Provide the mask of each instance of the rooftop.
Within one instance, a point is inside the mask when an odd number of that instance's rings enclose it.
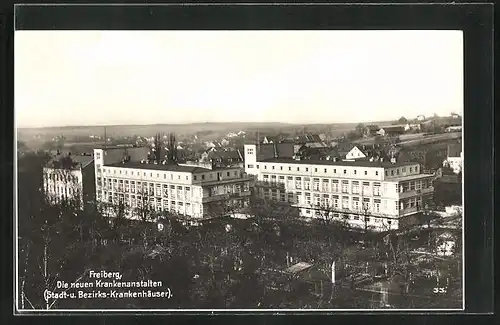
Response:
[[[370,167],[387,168],[414,165],[414,162],[400,162],[392,163],[389,161],[375,161],[363,160],[341,161],[319,160],[297,160],[289,158],[273,158],[260,161],[258,162],[279,163],[297,164],[312,165],[320,165],[343,166],[347,166]]]
[[[57,155],[50,160],[47,165],[52,168],[70,168],[68,169],[75,168],[84,168],[94,161],[93,156],[71,155],[63,155],[59,154],[61,155]]]
[[[415,175],[411,175],[396,177],[390,179],[393,179],[399,181],[407,181],[415,179],[419,179],[426,175],[430,177],[432,177],[435,175],[431,174],[413,174]]]
[[[192,173],[198,173],[209,172],[213,170],[205,168],[193,166],[183,166],[171,164],[164,164],[166,165],[158,164],[150,164],[135,162],[125,162],[123,163],[118,163],[106,165],[108,167],[114,167],[134,169],[154,170],[163,171],[179,172]]]

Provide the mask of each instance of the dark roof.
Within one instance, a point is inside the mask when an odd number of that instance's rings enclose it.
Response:
[[[403,130],[404,132],[405,126],[399,125],[392,125],[388,126],[384,126],[380,128],[383,129],[386,131],[399,131]]]
[[[240,155],[237,150],[232,150],[230,151],[212,151],[208,153],[208,158],[211,159],[215,159],[219,158],[224,159],[240,159]]]
[[[172,164],[168,164],[164,165],[160,164],[146,164],[135,162],[127,162],[123,163],[118,163],[106,165],[108,167],[132,168],[135,169],[155,170],[166,171],[179,172],[196,173],[200,173],[213,171],[210,169],[193,166],[183,166]]]
[[[88,164],[92,163],[94,159],[93,156],[83,156],[79,155],[81,156],[72,156],[72,160],[77,163],[81,165],[82,167],[86,167]]]
[[[303,135],[299,136],[296,138],[297,142],[305,143],[314,142],[322,142],[322,141],[318,134],[313,134],[309,135]]]
[[[84,168],[94,161],[93,156],[70,155],[57,155],[48,162],[48,166],[54,168],[80,168],[78,167]]]
[[[461,144],[450,144],[452,145],[448,145],[447,152],[447,156],[450,157],[460,157],[460,153],[462,152],[462,148]]]
[[[346,161],[336,161],[336,162],[325,160],[298,160],[286,158],[274,158],[270,159],[267,159],[259,162],[267,162],[271,163],[274,162],[278,163],[301,164],[314,164],[321,165],[344,166],[348,166],[371,167],[381,167],[385,168],[396,167],[411,165],[416,164],[411,162],[401,162],[391,163],[390,161],[384,160],[383,162],[377,161],[362,160]]]
[[[369,131],[377,131],[381,128],[377,125],[368,125],[364,128],[371,130]]]

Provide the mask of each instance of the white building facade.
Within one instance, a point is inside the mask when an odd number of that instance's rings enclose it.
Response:
[[[59,202],[63,200],[70,200],[76,198],[80,199],[83,193],[83,176],[81,168],[69,170],[57,168],[45,167],[43,169],[44,187],[44,191],[49,200],[55,202]]]
[[[127,211],[127,217],[135,219],[141,218],[136,211],[147,206],[152,211],[166,211],[192,218],[207,218],[233,214],[249,205],[251,177],[246,176],[241,168],[217,168],[213,169],[196,166],[144,164],[136,162],[121,162],[118,156],[111,157],[102,149],[95,149],[94,154],[96,165],[96,195],[98,201],[114,206],[123,203]]]
[[[70,200],[79,199],[81,207],[87,202],[91,201],[95,198],[94,177],[94,166],[92,157],[84,156],[68,156],[61,159],[59,157],[49,162],[47,166],[43,168],[43,183],[44,193],[47,199],[53,203],[58,203],[64,200]]]
[[[287,202],[299,209],[299,215],[308,218],[328,217],[334,219],[347,220],[352,227],[366,227],[380,231],[398,228],[406,223],[413,223],[410,217],[422,213],[426,204],[433,197],[432,174],[422,174],[418,163],[402,163],[359,161],[320,161],[267,158],[258,157],[256,145],[245,145],[245,163],[246,173],[256,176],[257,194],[262,198],[280,202]]]

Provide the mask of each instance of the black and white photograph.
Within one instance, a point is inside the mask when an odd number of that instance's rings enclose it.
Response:
[[[17,30],[14,35],[14,78],[16,163],[15,182],[15,308],[16,312],[93,311],[315,311],[464,310],[464,213],[463,184],[464,38],[460,30]]]

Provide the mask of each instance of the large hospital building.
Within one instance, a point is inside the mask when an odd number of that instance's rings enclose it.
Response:
[[[98,149],[94,149],[96,196],[97,201],[110,203],[116,206],[119,202],[125,203],[130,218],[140,218],[134,212],[138,207],[146,205],[156,211],[167,211],[193,218],[208,218],[221,215],[221,213],[232,214],[247,206],[249,202],[251,178],[245,175],[241,168],[216,168],[209,164],[202,165],[162,164],[141,163],[139,159],[134,159],[129,152],[139,148],[133,148],[126,151]]]
[[[406,224],[415,222],[415,217],[422,213],[427,202],[432,199],[433,192],[432,181],[433,175],[423,174],[418,163],[399,163],[394,161],[346,160],[333,161],[321,160],[297,160],[293,158],[294,152],[293,146],[287,147],[287,144],[273,144],[267,145],[245,144],[245,172],[256,177],[256,192],[262,198],[280,202],[288,202],[299,210],[299,215],[303,217],[325,217],[327,213],[332,218],[344,218],[353,226],[363,227],[367,226],[375,230],[396,229]]]

